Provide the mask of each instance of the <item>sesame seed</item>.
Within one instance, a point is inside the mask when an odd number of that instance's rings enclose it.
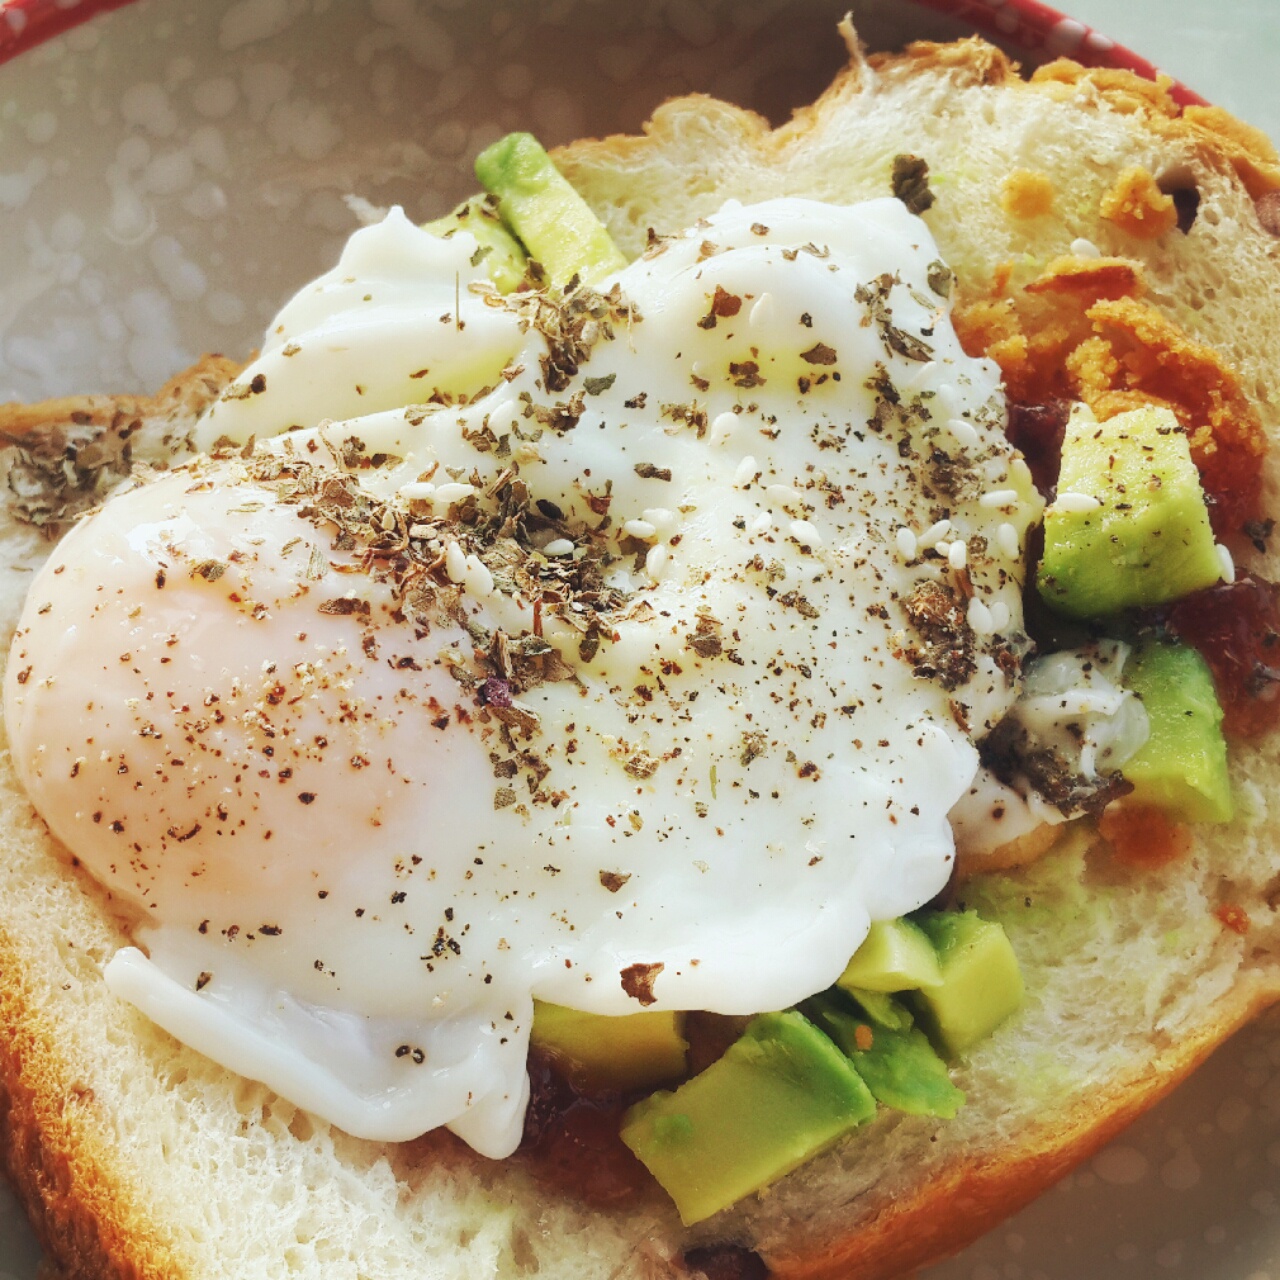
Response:
[[[710,442],[711,446],[722,446],[729,440],[738,426],[739,418],[737,414],[727,411],[718,415],[711,423]]]
[[[653,524],[643,519],[632,519],[623,523],[622,528],[623,533],[631,537],[650,542],[656,535],[657,531]]]
[[[1215,547],[1221,569],[1221,576],[1223,581],[1228,584],[1234,583],[1236,579],[1236,574],[1234,562],[1231,552],[1225,545],[1218,543]]]
[[[991,635],[994,629],[994,622],[991,610],[975,595],[969,602],[967,614],[968,625],[979,636]]]
[[[575,545],[571,539],[559,538],[547,543],[543,548],[543,554],[550,557],[558,557],[572,555]]]
[[[494,581],[492,573],[475,554],[466,557],[463,583],[466,589],[473,597],[482,598],[491,595],[494,589]]]
[[[993,509],[1016,506],[1020,497],[1015,489],[1001,489],[990,491],[982,495],[979,499],[979,506],[985,509]]]
[[[783,484],[773,484],[766,487],[765,492],[770,503],[785,509],[800,506],[803,500],[800,492],[791,486]]]
[[[1097,498],[1087,494],[1072,492],[1058,492],[1053,505],[1058,511],[1069,513],[1087,513],[1098,510],[1102,504]]]
[[[972,424],[961,418],[953,417],[947,421],[947,428],[962,448],[971,448],[976,446],[979,442],[980,437],[976,429]]]
[[[967,563],[967,542],[963,539],[957,539],[950,544],[947,556],[948,564],[954,571],[959,571],[965,568]]]
[[[733,483],[735,487],[748,487],[758,470],[756,460],[753,455],[747,455],[740,462],[734,474]]]
[[[678,522],[676,514],[667,508],[658,507],[644,509],[641,514],[642,519],[653,526],[656,530],[665,531],[675,526]]]
[[[1084,258],[1098,259],[1102,256],[1101,250],[1092,242],[1084,238],[1077,238],[1070,243],[1070,251],[1073,256]]]
[[[790,525],[791,536],[799,543],[813,547],[819,547],[823,545],[823,538],[815,526],[809,520],[793,520]]]
[[[456,541],[450,541],[447,545],[445,555],[445,568],[447,576],[455,583],[463,582],[466,572],[466,556]]]
[[[990,611],[993,629],[997,633],[1002,632],[1008,627],[1011,617],[1009,606],[1003,601],[996,601],[990,607]]]
[[[474,487],[468,483],[456,482],[451,482],[437,486],[434,495],[434,501],[441,504],[450,505],[457,503],[472,495],[475,491]]]
[[[904,526],[897,529],[895,537],[898,550],[904,560],[910,561],[916,558],[918,547],[918,542],[915,534],[908,528]]]
[[[951,522],[947,519],[942,519],[933,524],[919,536],[917,546],[922,550],[926,550],[939,544],[944,537],[950,532]]]
[[[997,545],[1000,551],[1008,560],[1019,560],[1021,555],[1019,537],[1014,525],[1004,521],[997,529],[996,536]]]
[[[645,561],[645,570],[652,581],[656,583],[662,580],[670,561],[670,550],[665,544],[655,544],[647,553]]]
[[[436,486],[430,482],[419,482],[415,481],[402,486],[399,491],[400,496],[408,501],[433,501],[436,491]]]
[[[758,515],[751,525],[751,532],[756,535],[761,535],[769,531],[773,524],[773,517],[770,512],[766,511]]]

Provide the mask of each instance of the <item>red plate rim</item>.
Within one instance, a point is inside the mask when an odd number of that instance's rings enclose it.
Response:
[[[1034,56],[1046,58],[1068,56],[1087,66],[1126,69],[1153,81],[1161,74],[1153,64],[1086,25],[1037,0],[913,0],[917,4],[946,14],[969,24],[981,32]],[[6,0],[0,0],[0,64],[102,13],[123,7],[134,0]],[[1183,85],[1174,81],[1172,95],[1181,104],[1203,104],[1205,100]]]

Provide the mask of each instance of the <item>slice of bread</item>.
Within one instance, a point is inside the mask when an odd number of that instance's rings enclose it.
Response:
[[[1280,771],[1280,737],[1232,750],[1239,816],[1230,827],[1198,831],[1192,854],[1159,870],[1126,868],[1081,829],[1032,866],[970,878],[959,896],[1007,924],[1031,992],[1025,1009],[974,1052],[956,1074],[970,1101],[951,1123],[888,1113],[767,1191],[688,1231],[657,1189],[603,1212],[540,1182],[526,1161],[486,1162],[445,1132],[393,1147],[356,1141],[181,1046],[106,992],[100,969],[127,934],[117,906],[53,844],[0,757],[0,998],[7,1034],[0,1052],[0,1117],[6,1166],[51,1254],[68,1277],[227,1278],[552,1276],[566,1280],[760,1274],[755,1255],[784,1277],[892,1277],[956,1249],[1033,1196],[1168,1090],[1241,1023],[1280,993],[1280,817],[1268,808]],[[1216,366],[1191,352],[1216,351],[1223,369],[1216,401],[1274,442],[1280,431],[1280,397],[1272,382],[1280,323],[1280,241],[1272,234],[1280,168],[1266,142],[1214,111],[1180,113],[1162,89],[1126,75],[1055,64],[1027,85],[1000,53],[977,40],[863,60],[849,33],[851,66],[816,104],[779,129],[728,104],[696,96],[664,105],[644,136],[574,144],[556,158],[629,254],[736,198],[744,202],[791,193],[844,202],[888,194],[896,155],[927,159],[934,205],[924,214],[956,276],[970,335],[1019,373],[1018,353],[1060,315],[1024,287],[1054,275],[1055,258],[1099,252],[1146,279],[1142,305],[1186,336],[1179,365],[1203,382]],[[3,516],[4,626],[12,627],[26,578],[49,544],[31,518],[54,524],[75,492],[42,503],[38,476],[68,432],[104,440],[114,458],[124,441],[180,438],[234,368],[207,361],[150,401],[95,398],[0,410],[0,430],[26,438],[14,476],[32,482]],[[1196,194],[1188,232],[1170,228],[1159,186]],[[1264,505],[1280,512],[1274,448],[1264,467]],[[1228,905],[1248,913],[1247,933],[1225,928],[1217,912]],[[1280,564],[1267,552],[1250,552],[1250,567],[1276,580]],[[96,494],[100,483],[88,456],[77,483]],[[1068,355],[1093,331],[1063,338]]]

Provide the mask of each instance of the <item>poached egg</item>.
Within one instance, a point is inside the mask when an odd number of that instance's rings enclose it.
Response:
[[[508,1155],[520,1140],[534,998],[614,1016],[651,1008],[744,1013],[787,1007],[833,983],[871,924],[920,907],[947,883],[955,848],[947,813],[975,779],[980,739],[1018,697],[1024,537],[1041,509],[1026,466],[1006,442],[998,369],[963,353],[949,320],[950,277],[924,224],[892,198],[847,208],[782,199],[724,209],[589,291],[498,296],[473,264],[470,236],[437,241],[398,213],[355,234],[336,269],[297,295],[273,325],[262,357],[240,376],[196,431],[206,455],[121,493],[65,537],[33,584],[6,669],[5,712],[18,774],[53,833],[132,914],[132,942],[106,966],[111,987],[185,1042],[360,1137],[400,1141],[445,1124],[486,1155]]]

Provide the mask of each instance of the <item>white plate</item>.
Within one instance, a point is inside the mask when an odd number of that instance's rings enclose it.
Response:
[[[844,57],[833,26],[848,0],[677,0],[624,6],[589,0],[473,3],[456,0],[141,0],[0,67],[0,399],[28,400],[76,391],[152,389],[207,349],[245,356],[282,299],[332,260],[356,219],[342,197],[355,192],[378,205],[401,201],[416,218],[432,217],[474,189],[470,160],[485,143],[511,129],[532,129],[550,144],[588,133],[636,128],[662,97],[696,88],[756,107],[777,120],[824,85]],[[1272,1017],[1241,1035],[1179,1092],[1090,1164],[960,1257],[930,1273],[931,1280],[1119,1280],[1168,1274],[1219,1280],[1280,1280],[1280,1019]],[[862,32],[878,44],[911,35],[958,36],[962,24],[906,3],[855,3]],[[39,1254],[18,1209],[0,1201],[0,1280],[33,1278]],[[1211,98],[1240,67],[1238,58],[1195,85]],[[1215,20],[1244,49],[1254,36],[1225,10]]]

